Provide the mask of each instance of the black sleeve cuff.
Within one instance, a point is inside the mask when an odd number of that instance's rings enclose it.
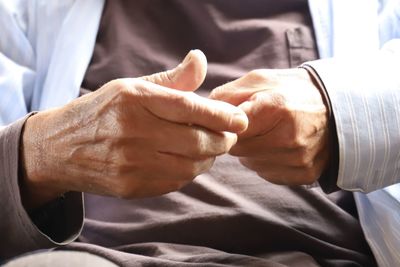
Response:
[[[29,216],[38,229],[44,234],[49,237],[54,241],[58,243],[62,243],[70,239],[75,239],[70,235],[80,229],[82,224],[82,220],[80,216],[77,216],[73,213],[80,213],[79,207],[81,206],[82,199],[81,193],[73,192],[69,192],[33,211],[29,212]]]
[[[329,135],[329,144],[330,148],[329,163],[328,167],[326,168],[318,180],[319,185],[326,194],[331,193],[340,190],[340,189],[337,185],[338,172],[339,168],[339,148],[338,139],[335,120],[334,115],[332,111],[330,99],[323,82],[316,71],[309,65],[304,64],[300,67],[307,70],[316,84],[318,85],[319,89],[324,101],[328,109],[329,115],[328,121]]]

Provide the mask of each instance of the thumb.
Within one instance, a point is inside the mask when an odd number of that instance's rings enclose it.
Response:
[[[182,63],[173,69],[147,76],[141,77],[141,79],[166,87],[183,91],[194,91],[200,87],[204,80],[207,72],[207,61],[206,57],[202,51],[198,50],[192,50],[187,54]]]

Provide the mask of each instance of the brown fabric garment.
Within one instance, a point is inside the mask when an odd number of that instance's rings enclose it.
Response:
[[[340,192],[327,196],[318,188],[293,187],[277,186],[264,181],[255,174],[241,166],[237,159],[227,156],[218,158],[213,168],[206,174],[198,176],[193,183],[178,192],[168,194],[160,197],[128,201],[90,195],[86,195],[87,220],[80,241],[94,245],[75,243],[69,246],[70,249],[85,250],[104,256],[124,266],[136,266],[137,262],[153,266],[189,266],[189,262],[195,266],[266,266],[318,266],[317,263],[323,266],[374,266],[357,219],[347,209],[352,208],[353,202],[351,194]]]
[[[160,197],[129,201],[90,195],[86,195],[87,220],[79,243],[72,243],[67,249],[90,251],[108,258],[124,266],[318,266],[375,266],[374,262],[355,214],[354,202],[351,193],[340,192],[327,196],[318,188],[274,186],[260,178],[253,172],[241,166],[237,159],[226,155],[218,158],[213,168],[208,173],[198,176],[195,181],[180,191]],[[261,68],[285,68],[294,67],[305,61],[317,58],[306,1],[289,0],[285,1],[237,0],[151,0],[130,1],[115,0],[107,2],[102,19],[94,53],[82,86],[94,90],[111,79],[123,77],[138,77],[174,67],[190,49],[198,48],[204,51],[209,61],[208,75],[202,89],[206,92],[221,84],[241,76],[252,69]]]
[[[261,0],[152,0],[127,1],[107,1],[102,18],[93,57],[84,79],[83,88],[94,90],[110,80],[123,77],[139,77],[175,67],[190,49],[201,49],[206,55],[209,61],[207,78],[202,88],[208,90],[239,77],[253,69],[262,68],[284,68],[295,67],[305,61],[316,59],[317,54],[312,36],[311,21],[306,0],[267,1]]]
[[[229,266],[282,266],[277,263],[289,266],[320,266],[374,266],[357,219],[347,209],[354,204],[350,194],[341,192],[328,196],[324,195],[319,188],[292,187],[278,186],[266,182],[255,174],[241,166],[237,159],[227,156],[219,157],[210,172],[197,177],[194,182],[180,191],[160,197],[129,201],[90,195],[86,195],[86,203],[87,217],[80,241],[97,246],[77,243],[70,245],[70,249],[87,250],[102,255],[124,266],[135,266],[138,262],[156,266],[188,266],[190,262],[195,266],[218,266],[223,263]],[[288,263],[290,257],[294,258],[293,263]]]
[[[26,117],[10,125],[5,127],[0,130],[0,201],[2,208],[0,222],[0,232],[2,236],[0,243],[0,260],[26,252],[35,247],[35,240],[30,235],[34,226],[33,224],[29,223],[29,218],[22,205],[19,191],[18,180],[18,175],[19,139]],[[50,246],[49,242],[45,242],[43,246]],[[19,241],[24,239],[24,243]]]

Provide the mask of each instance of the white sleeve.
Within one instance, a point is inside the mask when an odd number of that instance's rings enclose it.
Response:
[[[30,31],[29,24],[30,17],[29,12],[29,6],[31,2],[19,0],[14,1],[0,0],[0,31],[1,35],[0,42],[0,91],[1,95],[0,100],[0,125],[6,125],[26,115],[29,105],[30,94],[34,85],[35,77],[35,57],[33,47],[29,39],[29,35],[33,36]]]
[[[400,39],[394,39],[387,43],[381,51],[356,58],[340,58],[324,59],[305,63],[314,69],[322,81],[328,94],[337,128],[339,148],[339,168],[337,185],[342,189],[354,191],[368,192],[400,182]]]

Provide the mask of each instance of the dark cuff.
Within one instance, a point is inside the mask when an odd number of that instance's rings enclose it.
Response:
[[[74,192],[69,192],[50,202],[30,212],[29,211],[29,216],[32,221],[39,230],[56,244],[66,244],[76,239],[77,235],[81,230],[83,222],[82,197],[82,193]]]
[[[330,147],[329,164],[327,168],[323,173],[319,179],[318,182],[323,191],[328,194],[336,191],[341,190],[337,185],[338,174],[339,166],[339,147],[337,134],[335,121],[333,117],[329,120],[329,133],[330,137],[329,138],[330,142],[329,145]]]
[[[324,102],[328,109],[329,115],[328,121],[329,137],[329,149],[330,153],[329,158],[329,162],[328,166],[324,171],[318,181],[319,185],[326,194],[331,193],[340,190],[340,189],[337,185],[338,172],[339,168],[339,148],[338,139],[335,120],[334,115],[332,111],[330,99],[323,82],[314,68],[304,63],[301,67],[307,70],[316,84],[317,84],[321,94]]]

